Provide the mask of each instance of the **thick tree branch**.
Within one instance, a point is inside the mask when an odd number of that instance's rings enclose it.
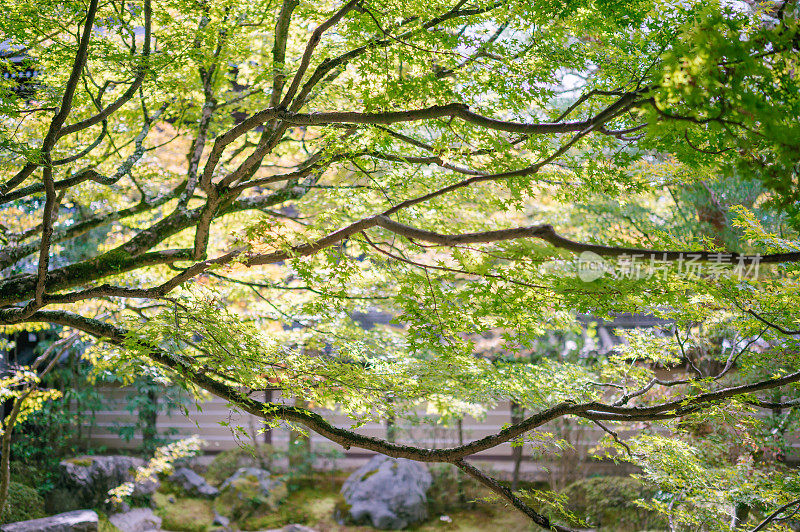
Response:
[[[41,149],[41,155],[43,166],[43,179],[46,196],[42,217],[42,234],[38,260],[34,297],[19,313],[19,317],[25,317],[44,305],[44,296],[49,265],[51,240],[58,201],[54,184],[51,155],[51,151],[56,142],[58,134],[71,111],[74,95],[83,69],[87,60],[92,28],[98,6],[98,0],[92,0],[89,5],[83,29],[73,65],[62,96],[61,106],[53,118],[43,141]]]
[[[144,41],[140,60],[141,64],[136,68],[137,72],[133,81],[126,91],[116,100],[93,116],[62,128],[58,133],[58,137],[60,137],[80,131],[103,121],[129,101],[136,93],[143,82],[147,74],[149,66],[149,58],[151,51],[152,17],[152,11],[151,0],[144,0],[143,10],[144,20]]]
[[[278,107],[283,108],[287,108],[293,99],[302,80],[309,66],[314,51],[321,40],[323,33],[338,23],[345,15],[356,7],[363,0],[349,0],[348,2],[314,30],[308,41],[299,66],[286,93]]]
[[[298,245],[289,249],[263,254],[252,254],[242,259],[246,266],[273,264],[293,258],[311,255],[340,242],[353,235],[375,227],[380,227],[404,237],[449,246],[477,243],[487,243],[524,238],[536,238],[546,241],[555,247],[577,253],[590,251],[602,257],[616,257],[624,255],[654,256],[660,260],[675,261],[690,258],[694,260],[738,264],[794,262],[800,261],[800,252],[759,255],[747,255],[735,253],[723,254],[707,251],[674,251],[608,246],[580,243],[558,235],[550,225],[542,225],[455,235],[447,235],[419,229],[394,221],[384,214],[359,220],[311,243]],[[173,217],[163,220],[147,231],[142,233],[115,251],[123,256],[132,255],[140,248],[148,249],[168,236],[174,234],[196,222],[201,209],[194,209],[179,220]],[[53,288],[57,290],[99,279],[108,274],[108,266],[98,267],[104,264],[108,253],[90,261],[54,271]],[[30,289],[31,275],[0,282],[0,304],[7,304],[27,299]],[[225,261],[214,259],[213,264],[224,264],[238,258],[238,254],[228,255]],[[66,281],[72,268],[83,273],[72,281]],[[124,260],[126,271],[133,269],[134,260],[130,258]],[[274,202],[285,201],[285,196],[273,196]],[[157,261],[155,265],[185,258]],[[93,268],[85,269],[87,264],[93,264]]]
[[[139,254],[134,256],[128,254],[118,248],[82,262],[51,270],[47,274],[46,285],[50,291],[62,290],[89,283],[107,276],[119,274],[150,266],[190,260],[190,250],[182,249],[172,249]],[[9,278],[0,282],[0,306],[6,306],[30,299],[33,296],[36,284],[36,276],[28,274]],[[18,312],[19,308],[13,311]]]
[[[278,107],[285,82],[285,56],[288,37],[292,14],[294,10],[299,4],[299,0],[284,0],[276,21],[272,53],[273,57],[273,81],[272,92],[270,100],[270,106],[274,108]]]
[[[443,118],[457,118],[479,127],[499,131],[528,134],[546,134],[580,132],[594,125],[599,125],[625,109],[629,109],[636,94],[629,93],[597,115],[589,119],[569,122],[539,123],[525,123],[500,120],[488,117],[472,112],[466,104],[460,103],[433,106],[421,109],[368,113],[343,111],[319,112],[307,114],[299,113],[279,112],[278,117],[292,124],[305,125],[355,124],[380,125],[388,125],[405,122],[422,121]]]
[[[616,418],[608,417],[615,413],[621,416],[627,414],[629,419],[663,419],[679,417],[690,411],[728,399],[761,390],[777,388],[800,380],[800,371],[778,379],[770,379],[750,384],[726,388],[650,407],[616,407],[597,402],[580,403],[565,401],[531,415],[520,422],[489,436],[451,448],[428,449],[394,443],[363,435],[331,425],[321,416],[311,411],[278,403],[262,403],[205,374],[204,368],[193,359],[168,353],[155,346],[144,346],[149,357],[212,393],[227,400],[254,415],[267,419],[278,419],[301,423],[324,437],[347,448],[354,446],[392,456],[427,462],[444,462],[455,463],[470,455],[487,450],[514,439],[554,419],[570,415],[599,420]],[[114,325],[68,312],[41,310],[26,318],[27,322],[47,322],[71,327],[118,344],[124,343],[131,333]],[[8,310],[0,310],[0,321],[7,318]]]
[[[759,255],[747,255],[736,253],[725,253],[706,251],[673,251],[587,244],[574,241],[558,235],[551,225],[540,225],[493,231],[452,235],[447,235],[419,229],[391,220],[387,215],[377,217],[375,224],[394,233],[408,238],[426,241],[445,246],[453,246],[474,243],[484,243],[523,238],[536,238],[544,240],[557,248],[579,253],[588,251],[604,257],[618,257],[624,255],[652,256],[660,260],[675,261],[691,258],[698,261],[710,261],[728,264],[749,264],[753,262],[766,263],[795,262],[800,261],[800,252],[795,252]]]

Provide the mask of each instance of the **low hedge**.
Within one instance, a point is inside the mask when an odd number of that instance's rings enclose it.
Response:
[[[13,481],[9,483],[8,495],[2,515],[0,515],[0,524],[3,524],[45,517],[44,505],[44,501],[35,488]]]
[[[632,477],[607,476],[587,478],[573,483],[566,487],[562,493],[566,496],[568,509],[587,522],[590,526],[597,527],[601,530],[632,531],[655,529],[665,526],[665,519],[655,512],[639,506],[635,501],[640,500],[651,500],[657,491]]]

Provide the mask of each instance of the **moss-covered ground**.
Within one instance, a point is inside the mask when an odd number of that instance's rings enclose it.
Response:
[[[278,528],[291,523],[303,524],[321,532],[373,532],[374,528],[363,526],[351,526],[339,525],[333,518],[334,508],[339,498],[338,485],[324,485],[320,487],[303,488],[290,494],[287,499],[275,512],[249,518],[243,522],[235,524],[242,530],[262,530]],[[488,531],[526,531],[535,529],[527,519],[518,512],[499,503],[478,502],[473,508],[458,509],[447,513],[444,521],[441,515],[432,515],[428,521],[406,530],[421,532],[438,531],[478,532]],[[179,496],[172,494],[157,493],[154,498],[157,515],[163,518],[162,529],[175,532],[206,532],[213,529],[213,501]],[[108,531],[114,529],[109,525]]]
[[[207,499],[183,497],[164,493],[155,493],[153,499],[156,507],[155,512],[162,520],[162,529],[177,532],[204,532],[212,526],[214,515],[213,502]]]
[[[478,484],[465,484],[462,491],[454,491],[454,485],[439,481],[428,493],[431,515],[427,521],[406,529],[414,532],[455,531],[462,532],[529,531],[540,530],[518,511],[496,500],[486,500],[490,493]],[[304,479],[275,510],[269,511],[255,501],[251,511],[244,512],[239,519],[231,523],[233,530],[254,531],[277,529],[289,524],[303,524],[319,532],[371,532],[376,529],[366,526],[339,525],[334,518],[336,506],[342,507],[343,499],[339,493],[344,475],[323,475],[319,477]],[[572,502],[570,510],[584,519],[599,525],[600,532],[635,532],[643,530],[665,530],[664,521],[629,501],[652,494],[637,481],[629,477],[605,477],[578,481],[564,491]],[[162,529],[174,532],[209,532],[218,528],[213,525],[215,500],[187,497],[167,481],[153,499],[156,514],[162,518]],[[101,517],[100,532],[115,532],[114,527]],[[525,484],[522,489],[533,490],[542,487],[536,484]]]

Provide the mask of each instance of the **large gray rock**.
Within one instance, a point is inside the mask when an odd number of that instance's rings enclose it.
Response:
[[[122,532],[148,532],[160,530],[162,519],[154,514],[152,510],[148,508],[138,508],[123,513],[119,513],[109,516],[109,521]]]
[[[98,507],[103,506],[108,496],[108,491],[126,482],[133,481],[136,469],[144,465],[145,460],[134,457],[117,455],[115,456],[83,456],[65,460],[60,462],[64,484],[76,494],[82,506]],[[157,480],[136,483],[132,496],[137,497],[148,496],[155,492],[159,485]]]
[[[377,454],[366,464],[353,473],[345,482],[341,490],[346,503],[338,511],[337,520],[343,522],[349,520],[357,524],[367,524],[380,529],[400,529],[424,520],[428,517],[426,494],[432,483],[432,478],[425,465],[405,459],[397,459]]]
[[[169,480],[183,489],[188,495],[210,498],[214,498],[219,494],[219,490],[211,485],[201,476],[190,469],[185,467],[180,467],[170,476]]]
[[[37,519],[6,524],[0,527],[0,531],[5,532],[96,532],[98,529],[98,516],[96,512],[89,510],[78,510],[48,517]]]
[[[219,490],[224,490],[230,486],[233,486],[238,480],[246,478],[257,482],[265,493],[269,491],[280,481],[272,479],[270,472],[264,469],[253,467],[243,467],[238,469],[233,475],[224,481]]]

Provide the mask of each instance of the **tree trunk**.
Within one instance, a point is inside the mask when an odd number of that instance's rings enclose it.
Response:
[[[393,414],[388,414],[386,422],[386,437],[387,441],[392,442],[396,442],[397,433],[397,429],[396,422],[395,418]],[[391,405],[392,401],[392,397],[386,397],[386,403]]]
[[[523,445],[514,445],[512,449],[513,469],[511,487],[512,492],[518,489],[520,468],[523,456]],[[511,422],[513,426],[521,422],[524,418],[524,409],[516,403],[512,401],[510,405],[511,411]]]
[[[146,456],[152,456],[157,446],[157,428],[158,404],[158,395],[154,386],[148,385],[146,393],[147,400],[145,408],[139,411],[139,417],[142,429],[142,450]]]
[[[289,465],[291,469],[302,468],[311,451],[311,440],[307,435],[299,431],[293,430],[290,431],[289,448]],[[296,396],[295,401],[295,406],[299,408],[308,408],[308,402]]]
[[[23,403],[30,392],[12,401],[13,405],[12,409],[5,421],[5,429],[2,436],[0,463],[0,518],[2,518],[7,498],[10,481],[10,461],[11,439],[12,433]]]
[[[272,444],[272,429],[269,423],[265,422],[264,443],[270,445]],[[269,403],[272,402],[273,396],[273,390],[265,390],[265,403]]]
[[[457,472],[457,488],[458,500],[461,505],[465,504],[467,499],[466,494],[464,488],[464,475],[460,470],[456,470]],[[464,446],[463,422],[463,418],[459,418],[457,424],[458,446]]]

